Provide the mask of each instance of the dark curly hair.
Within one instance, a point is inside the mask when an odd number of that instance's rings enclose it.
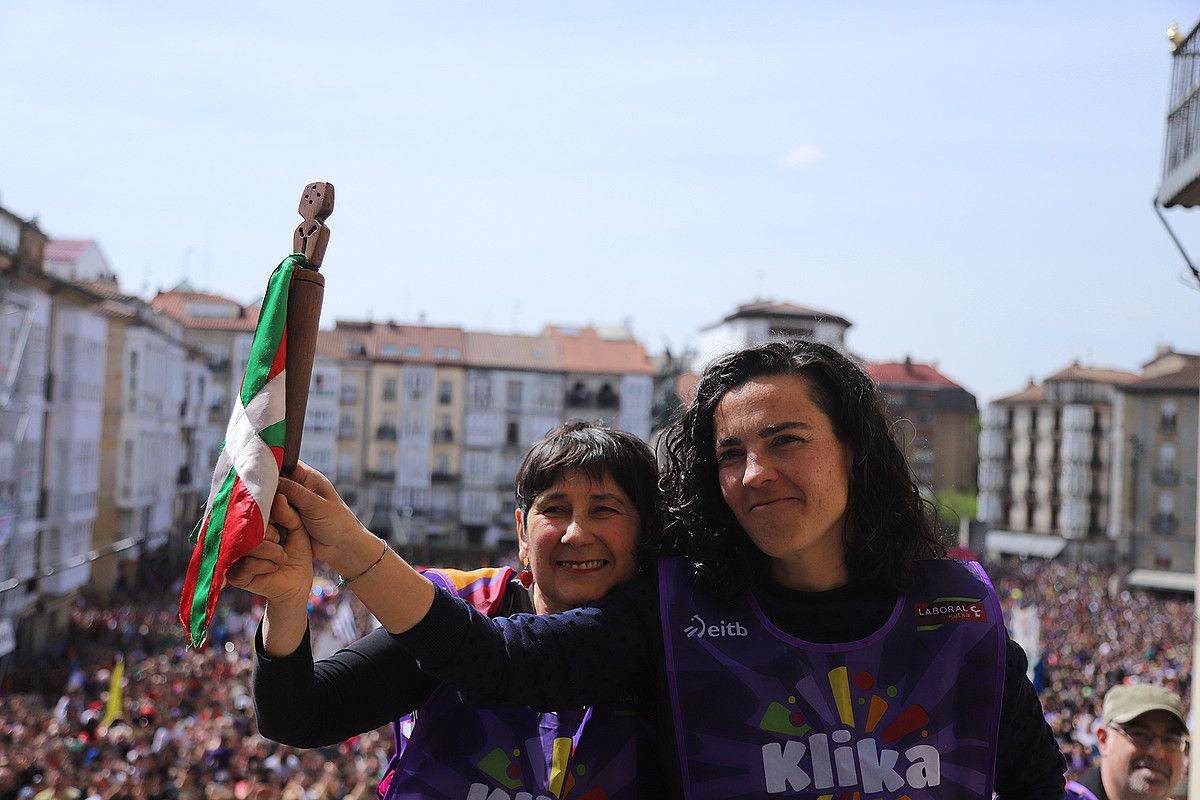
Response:
[[[669,516],[664,550],[684,555],[690,560],[700,581],[714,592],[731,596],[745,590],[768,568],[768,559],[743,531],[723,497],[719,483],[715,449],[714,414],[724,394],[759,376],[795,375],[804,379],[817,406],[827,415],[837,438],[854,452],[844,536],[846,566],[851,580],[876,582],[900,593],[911,587],[913,561],[946,556],[946,546],[936,532],[933,506],[921,496],[904,454],[891,435],[877,386],[859,366],[830,345],[804,340],[766,343],[730,354],[711,363],[700,378],[695,397],[666,431],[659,446],[666,467],[662,482]]]
[[[663,524],[663,506],[658,484],[658,466],[653,452],[647,444],[635,435],[609,426],[601,421],[570,420],[550,431],[530,448],[519,469],[515,488],[516,504],[526,518],[537,496],[560,480],[568,469],[580,470],[592,480],[601,480],[607,475],[624,491],[638,512],[640,533],[636,554],[639,572],[654,561],[658,554]]]

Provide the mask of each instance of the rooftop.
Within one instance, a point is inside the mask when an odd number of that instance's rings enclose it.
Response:
[[[883,386],[920,386],[928,388],[954,388],[963,389],[960,385],[942,373],[933,365],[914,361],[910,357],[901,362],[869,362],[866,366],[866,371],[877,384]]]
[[[1138,378],[1137,373],[1117,369],[1082,366],[1078,360],[1047,377],[1045,381],[1078,381],[1122,385]]]
[[[542,335],[556,342],[561,351],[562,369],[569,372],[616,374],[635,374],[654,375],[656,371],[644,347],[626,329],[621,329],[622,336],[616,339],[613,330],[606,329],[609,338],[603,337],[595,327],[572,327],[551,325],[545,328]]]
[[[851,322],[838,314],[814,308],[791,303],[777,302],[770,300],[756,300],[749,303],[739,305],[735,311],[724,318],[725,323],[739,318],[768,316],[777,317],[789,317],[835,321],[850,327]]]

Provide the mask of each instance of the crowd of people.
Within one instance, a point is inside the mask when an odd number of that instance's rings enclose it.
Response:
[[[280,745],[259,736],[253,717],[250,649],[258,617],[246,594],[227,592],[207,646],[202,652],[185,648],[174,597],[163,594],[162,600],[101,608],[81,602],[72,612],[70,635],[61,657],[70,661],[69,676],[58,696],[22,692],[14,686],[0,697],[0,800],[153,800],[158,797],[185,800],[333,800],[370,798],[391,754],[391,730],[373,731],[336,747],[305,751]],[[124,658],[120,717],[103,725],[114,668]],[[314,614],[314,627],[330,627],[337,597],[314,597],[325,613]]]
[[[1113,686],[1131,682],[1156,684],[1182,697],[1190,697],[1191,647],[1193,636],[1193,602],[1174,595],[1119,588],[1115,570],[1094,564],[1032,560],[1003,562],[988,566],[999,595],[1009,608],[1020,605],[1036,607],[1040,620],[1041,662],[1034,671],[1046,717],[1062,745],[1071,777],[1088,769],[1097,759],[1095,728],[1104,695]]]
[[[66,682],[58,694],[26,693],[8,686],[0,698],[0,800],[150,800],[154,798],[328,800],[370,797],[390,757],[393,735],[385,727],[331,748],[305,751],[277,744],[258,735],[250,692],[251,646],[257,615],[247,595],[232,591],[225,594],[209,645],[201,652],[185,649],[173,598],[101,608],[84,602],[73,610],[70,637],[60,657],[71,664]],[[1035,676],[1047,718],[1064,748],[1071,776],[1079,774],[1096,762],[1095,728],[1103,696],[1110,687],[1126,682],[1152,682],[1189,697],[1193,603],[1180,597],[1117,587],[1113,569],[1092,565],[1029,560],[992,563],[987,566],[1006,608],[1033,605],[1041,620],[1042,657]],[[125,666],[122,712],[116,722],[101,728],[116,659],[123,653]],[[316,629],[328,627],[339,602],[354,602],[359,632],[370,622],[359,604],[345,594],[314,599],[325,604],[313,618]]]

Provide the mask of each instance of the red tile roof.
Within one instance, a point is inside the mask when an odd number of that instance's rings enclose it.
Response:
[[[462,363],[465,359],[464,333],[461,328],[455,327],[412,325],[346,320],[337,320],[335,329],[318,332],[318,351],[336,358],[356,357],[377,360],[391,360],[416,363]],[[362,354],[353,353],[348,349],[353,341],[361,343],[366,351]]]
[[[1031,380],[1024,389],[1013,394],[999,398],[993,402],[1004,404],[1038,403],[1044,401],[1045,397],[1045,392],[1044,387],[1035,383]]]
[[[210,330],[230,330],[253,331],[257,323],[259,312],[258,306],[254,305],[244,307],[226,296],[209,293],[185,291],[160,291],[151,301],[151,306],[156,312],[164,314],[175,319],[187,328]],[[238,316],[227,318],[190,315],[187,310],[189,303],[198,301],[227,305]]]
[[[866,366],[866,371],[877,384],[883,386],[923,386],[929,388],[941,387],[952,388],[962,388],[959,384],[947,377],[935,367],[929,364],[907,360],[902,362],[869,362]]]
[[[1170,373],[1133,380],[1121,387],[1123,391],[1132,392],[1169,391],[1176,390],[1183,392],[1195,393],[1200,390],[1200,358],[1190,357],[1188,362],[1180,369]]]
[[[97,245],[96,240],[84,239],[53,239],[48,241],[44,249],[44,260],[68,261],[77,258],[84,252]]]
[[[601,337],[594,327],[546,326],[543,335],[554,339],[561,349],[563,369],[570,372],[613,374],[635,374],[654,375],[656,371],[643,345],[631,336],[616,338]]]
[[[533,371],[564,371],[562,348],[553,337],[479,332],[466,332],[467,360],[470,366]]]

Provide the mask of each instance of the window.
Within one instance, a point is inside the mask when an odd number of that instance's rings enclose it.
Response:
[[[1174,471],[1175,467],[1176,453],[1176,448],[1174,444],[1170,443],[1164,443],[1160,445],[1158,452],[1158,469],[1164,471]]]
[[[522,382],[518,380],[508,380],[506,387],[506,404],[508,408],[513,409],[520,408],[522,400],[523,388]]]
[[[134,412],[137,408],[138,370],[138,351],[132,350],[129,355],[128,388],[127,409]]]
[[[406,357],[420,357],[422,354],[422,348],[418,345],[408,345],[404,347],[403,353]]]
[[[1171,433],[1175,431],[1177,426],[1178,410],[1178,404],[1174,401],[1164,401],[1160,407],[1160,430],[1164,433]]]
[[[399,344],[387,342],[380,345],[380,355],[391,357],[399,356],[401,352]]]
[[[398,383],[396,378],[385,378],[383,384],[382,397],[383,401],[395,401],[397,397],[397,391]]]
[[[453,389],[453,383],[449,380],[440,380],[438,387],[438,400],[440,404],[447,405],[452,403]]]
[[[442,475],[448,475],[450,472],[450,462],[449,455],[445,453],[439,453],[436,458],[436,463],[434,473]]]
[[[514,421],[507,422],[506,437],[506,443],[510,445],[515,445],[520,443],[519,432],[519,424]]]
[[[491,407],[492,399],[491,382],[485,378],[479,378],[471,382],[471,404],[473,408],[480,409],[487,409]]]

